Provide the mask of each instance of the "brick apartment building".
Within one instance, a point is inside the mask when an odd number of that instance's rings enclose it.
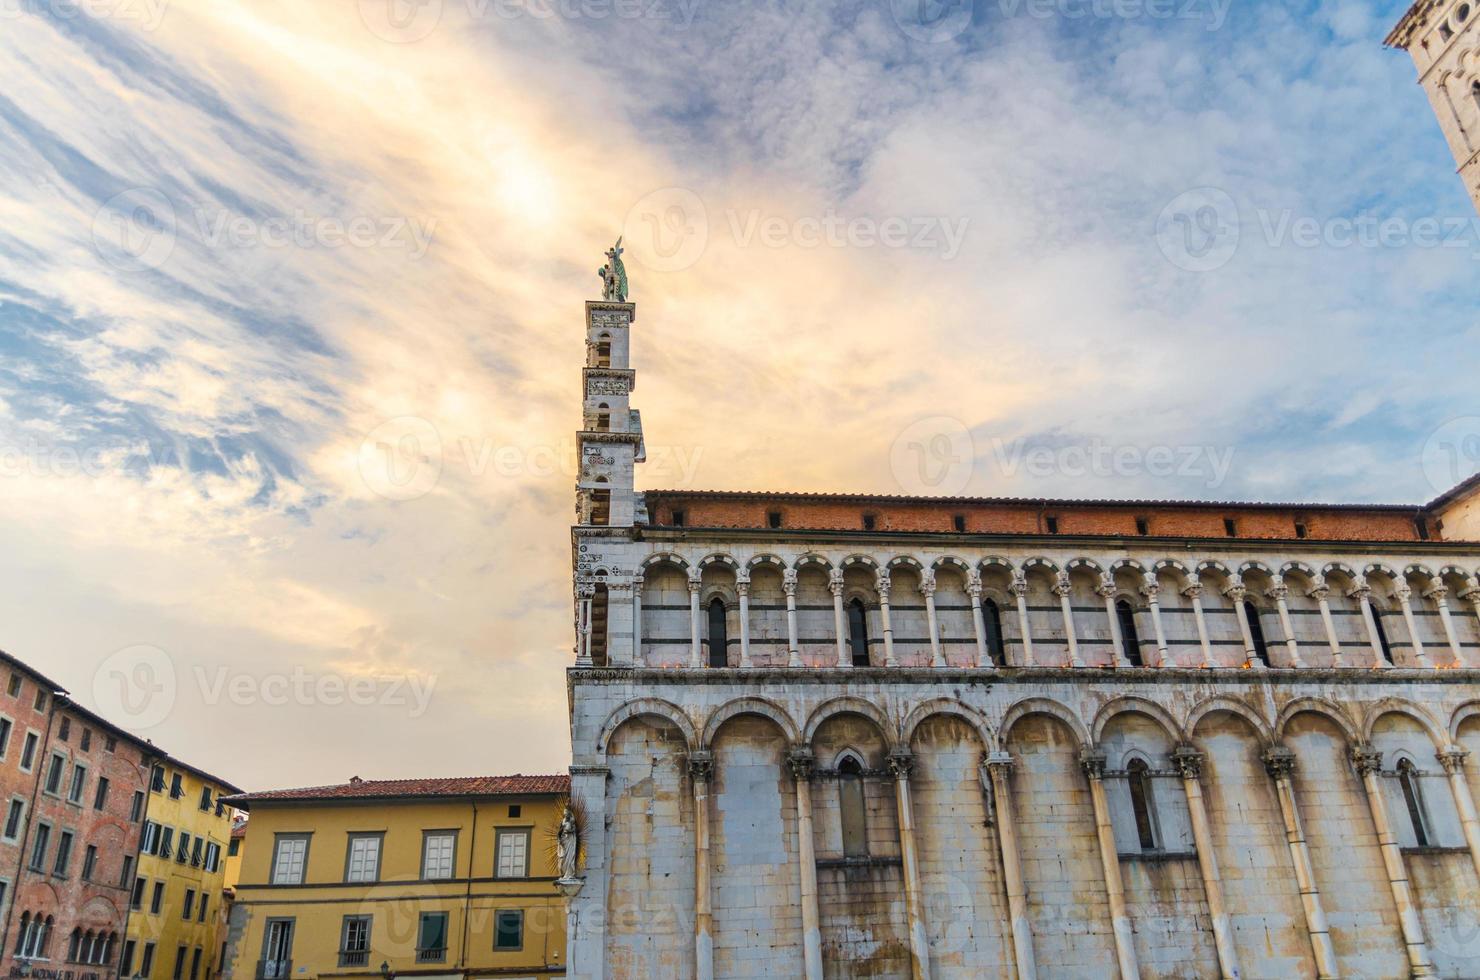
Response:
[[[7,654],[0,653],[0,856],[0,974],[62,980],[113,980],[117,975],[145,813],[150,766],[162,754],[151,745],[75,703],[60,685]]]

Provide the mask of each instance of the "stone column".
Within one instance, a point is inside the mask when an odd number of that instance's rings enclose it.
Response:
[[[1368,635],[1370,648],[1373,653],[1373,668],[1387,668],[1392,666],[1384,652],[1371,604],[1372,589],[1364,584],[1352,590],[1348,596],[1358,599]]]
[[[1458,746],[1452,746],[1447,750],[1436,754],[1437,758],[1447,773],[1468,848],[1478,876],[1480,874],[1480,819],[1477,815],[1476,805],[1463,768],[1470,752]]]
[[[1054,595],[1059,596],[1071,667],[1084,667],[1085,665],[1079,655],[1077,637],[1073,614],[1071,597],[1072,589],[1068,575],[1061,574],[1053,588]]]
[[[1027,598],[1028,588],[1025,578],[1018,576],[1011,581],[1010,590],[1015,599],[1019,621],[1023,648],[1022,666],[1031,667],[1036,666],[1033,650],[1033,645]]]
[[[1399,602],[1404,620],[1412,645],[1415,666],[1422,668],[1429,667],[1430,665],[1421,635],[1418,629],[1417,622],[1411,603],[1412,591],[1406,585],[1396,589],[1394,593]]]
[[[1462,649],[1453,620],[1452,614],[1447,601],[1448,591],[1446,587],[1440,585],[1432,588],[1425,592],[1424,596],[1434,601],[1438,611],[1447,642],[1453,656],[1453,666],[1458,667],[1463,666],[1463,656]]]
[[[1344,657],[1338,634],[1329,602],[1330,588],[1323,584],[1319,584],[1308,594],[1318,602],[1323,623],[1331,650],[1333,667],[1344,667]]]
[[[1285,640],[1290,667],[1300,668],[1305,666],[1299,652],[1298,643],[1288,603],[1289,588],[1282,584],[1268,590],[1267,595],[1276,602],[1279,617]]]
[[[1141,588],[1141,593],[1146,600],[1149,608],[1154,630],[1158,653],[1158,662],[1156,666],[1163,667],[1168,665],[1169,658],[1169,647],[1162,618],[1159,602],[1159,585],[1155,583],[1153,576],[1147,575],[1148,581]]]
[[[750,642],[749,577],[737,577],[736,588],[738,592],[740,641],[741,646],[740,661],[740,668],[750,668],[754,665],[751,657]]]
[[[1201,603],[1201,585],[1195,584],[1184,589],[1181,594],[1190,600],[1193,609],[1195,622],[1203,657],[1202,667],[1211,669],[1214,665],[1214,661],[1205,613]]]
[[[1478,622],[1480,619],[1480,586],[1469,586],[1464,592],[1460,594],[1459,598],[1470,602]]]
[[[802,667],[803,663],[800,656],[796,600],[798,581],[797,571],[788,568],[783,574],[783,589],[785,597],[788,639],[788,666],[794,668]]]
[[[930,980],[928,941],[925,929],[922,892],[921,888],[909,780],[914,764],[913,754],[906,748],[897,747],[889,754],[888,761],[895,785],[901,848],[906,892],[907,916],[911,957],[911,975],[914,980]]]
[[[1125,638],[1120,627],[1116,605],[1116,589],[1112,580],[1106,577],[1096,592],[1102,599],[1106,609],[1113,649],[1114,667],[1129,667],[1130,663],[1126,652]]]
[[[1220,872],[1212,840],[1210,826],[1200,780],[1203,757],[1194,747],[1183,745],[1174,750],[1172,758],[1181,773],[1188,803],[1197,854],[1213,928],[1216,950],[1223,980],[1238,980],[1240,972],[1231,930],[1231,922],[1224,900]]]
[[[932,666],[938,668],[947,667],[939,637],[938,620],[935,603],[936,583],[932,572],[926,571],[921,576],[920,592],[924,598],[927,615],[927,623],[932,655]]]
[[[691,649],[690,664],[691,669],[701,669],[704,665],[700,605],[701,581],[696,577],[691,576],[688,581],[690,600]]]
[[[996,666],[990,654],[987,642],[982,600],[983,588],[979,577],[973,572],[967,581],[967,590],[971,602],[976,651],[976,666],[980,668],[992,668]]]
[[[899,663],[895,655],[889,605],[891,582],[887,572],[880,572],[877,577],[876,588],[879,596],[881,620],[884,642],[886,667],[898,667]]]
[[[1235,579],[1234,583],[1222,592],[1231,602],[1240,630],[1246,654],[1245,667],[1261,668],[1265,666],[1258,656],[1255,647],[1252,631],[1244,604],[1247,597],[1247,590],[1240,580]]]
[[[804,980],[822,980],[823,974],[817,877],[811,793],[814,758],[809,747],[795,747],[787,758],[794,778],[797,797],[801,910],[804,944]]]
[[[1007,752],[995,752],[990,754],[983,764],[991,787],[1008,902],[1011,931],[1016,963],[1018,980],[1035,980],[1036,966],[1031,927],[1026,904],[1026,890],[1023,879],[1009,781],[1013,760]]]
[[[1135,980],[1139,975],[1132,927],[1126,905],[1117,851],[1103,780],[1106,759],[1103,752],[1092,748],[1081,750],[1080,761],[1089,781],[1100,852],[1110,908],[1120,976],[1124,980]]]
[[[695,874],[696,899],[695,904],[695,946],[696,980],[713,980],[712,898],[711,894],[710,871],[709,788],[714,762],[712,751],[698,750],[689,755],[689,769],[694,792],[696,853]]]
[[[633,601],[632,605],[633,627],[633,654],[632,661],[635,665],[642,666],[645,662],[642,655],[642,595],[645,582],[641,576],[633,581]]]
[[[1318,978],[1322,980],[1335,980],[1339,975],[1333,943],[1314,874],[1313,864],[1303,830],[1303,822],[1293,787],[1292,776],[1296,761],[1294,753],[1285,746],[1274,745],[1261,754],[1266,770],[1274,782],[1288,846],[1295,872],[1313,952]]]
[[[1393,831],[1381,785],[1381,753],[1367,744],[1353,746],[1351,752],[1352,761],[1362,780],[1401,926],[1412,977],[1436,976],[1436,972],[1428,953],[1420,921],[1412,900],[1406,868],[1399,846]]]
[[[835,568],[829,575],[829,588],[833,598],[833,608],[835,625],[837,664],[839,668],[851,666],[851,661],[848,646],[846,621],[843,602],[844,586],[843,572]]]
[[[605,802],[608,768],[596,765],[571,765],[571,798],[583,815],[579,832],[579,849],[583,864],[577,868],[577,876],[587,883],[569,901],[566,964],[572,976],[601,980],[605,977],[605,937],[608,874]]]
[[[594,584],[584,583],[577,586],[577,655],[576,666],[581,667],[588,667],[592,665],[591,646],[591,632],[592,606],[594,594]]]

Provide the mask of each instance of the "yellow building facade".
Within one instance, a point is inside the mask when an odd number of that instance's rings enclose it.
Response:
[[[229,927],[227,976],[241,980],[312,980],[323,977],[511,978],[564,977],[565,907],[556,885],[555,835],[569,795],[566,775],[386,781],[355,780],[343,785],[243,795],[228,802],[249,811]]]
[[[224,958],[225,863],[235,812],[221,800],[242,792],[237,786],[169,756],[153,767],[119,977],[149,980],[212,980],[219,975]]]

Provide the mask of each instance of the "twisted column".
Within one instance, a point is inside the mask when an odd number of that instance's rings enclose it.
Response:
[[[1119,970],[1122,980],[1135,980],[1139,975],[1132,928],[1126,904],[1117,851],[1103,781],[1106,759],[1104,752],[1091,748],[1081,750],[1080,762],[1089,781],[1100,853],[1110,909]]]
[[[1274,745],[1264,751],[1261,758],[1270,777],[1274,781],[1288,847],[1294,867],[1319,980],[1335,980],[1339,975],[1333,942],[1314,873],[1313,864],[1303,829],[1303,823],[1292,780],[1296,757],[1290,749],[1281,745]]]

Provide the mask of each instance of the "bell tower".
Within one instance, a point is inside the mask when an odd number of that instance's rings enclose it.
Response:
[[[1476,40],[1480,33],[1480,0],[1417,0],[1385,40],[1387,46],[1406,50],[1414,60],[1422,84],[1457,164],[1457,170],[1475,206],[1480,211],[1480,53],[1476,49]]]

